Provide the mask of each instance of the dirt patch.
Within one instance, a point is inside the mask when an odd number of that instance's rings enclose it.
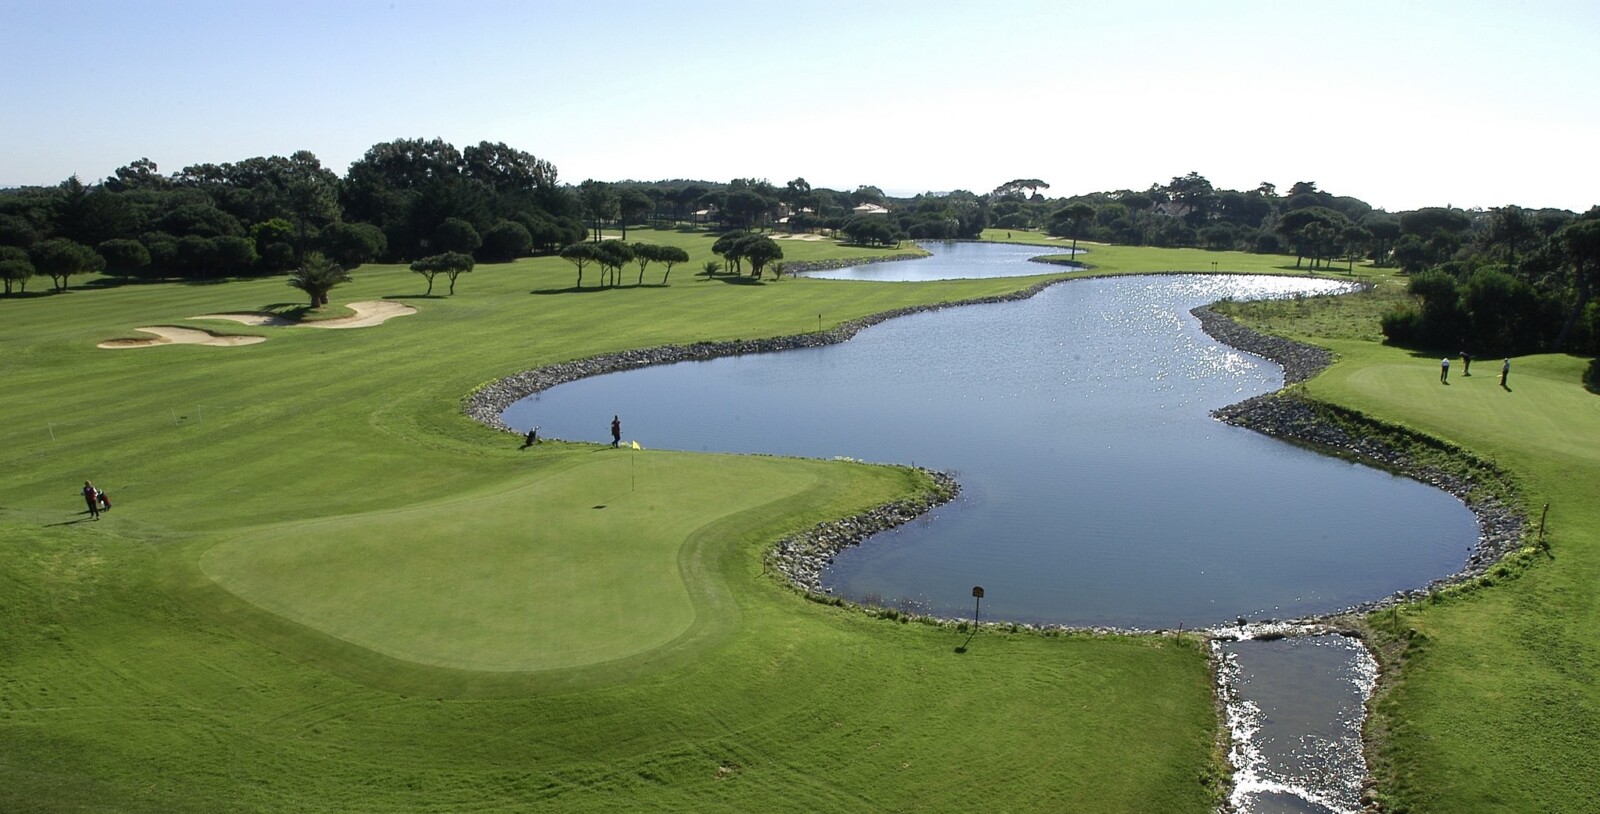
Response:
[[[336,329],[369,327],[379,325],[392,318],[416,313],[418,309],[402,303],[378,300],[348,303],[347,307],[356,313],[352,316],[309,322],[290,320],[274,314],[249,312],[208,314],[192,318],[227,320],[258,327],[300,327]]]
[[[253,344],[265,341],[265,337],[248,335],[219,335],[204,330],[166,326],[138,327],[136,330],[155,335],[149,338],[115,339],[99,343],[97,347],[109,349],[120,349],[150,347],[171,344],[193,344],[224,347],[229,347]]]

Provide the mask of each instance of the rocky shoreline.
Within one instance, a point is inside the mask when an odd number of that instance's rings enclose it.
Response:
[[[1462,499],[1478,518],[1480,537],[1465,569],[1421,588],[1408,590],[1337,612],[1294,620],[1256,620],[1315,626],[1337,618],[1426,597],[1431,591],[1480,577],[1522,543],[1527,520],[1517,508],[1483,487],[1486,478],[1506,483],[1504,472],[1455,448],[1445,449],[1466,464],[1471,477],[1422,463],[1401,444],[1388,442],[1399,430],[1282,390],[1213,411],[1218,420],[1362,462],[1433,485]],[[466,397],[464,413],[487,426],[514,433],[499,417],[514,402],[548,388],[587,377],[656,365],[827,345],[846,341],[863,329],[895,317],[967,305],[1022,300],[1064,279],[1044,281],[1009,294],[897,309],[851,320],[824,331],[771,338],[672,345],[600,355],[529,370],[488,383]],[[955,498],[960,486],[949,474],[924,470],[936,484],[930,492],[877,507],[851,517],[825,522],[777,542],[764,558],[765,564],[808,595],[826,596],[820,575],[837,553],[873,535],[900,526]],[[1269,359],[1284,367],[1287,385],[1307,381],[1333,362],[1332,354],[1323,349],[1253,331],[1203,305],[1191,311],[1209,336],[1231,347]],[[1161,632],[1099,627],[1018,624],[1017,628],[1111,632]],[[1442,449],[1437,440],[1416,436],[1407,440]]]
[[[959,492],[959,483],[947,473],[917,468],[933,479],[935,485],[933,490],[907,499],[878,506],[858,515],[838,520],[825,522],[780,540],[767,552],[764,562],[768,567],[781,573],[797,588],[811,594],[825,594],[829,592],[821,586],[821,572],[832,563],[835,555],[846,548],[857,545],[871,536],[915,520],[934,508],[954,499]]]
[[[1527,519],[1520,509],[1486,485],[1499,484],[1509,496],[1509,476],[1493,464],[1443,442],[1369,419],[1357,412],[1313,401],[1285,389],[1214,410],[1213,416],[1226,423],[1310,447],[1322,453],[1355,460],[1434,486],[1459,498],[1476,516],[1480,535],[1464,569],[1421,588],[1406,590],[1335,613],[1291,621],[1313,624],[1346,614],[1360,614],[1399,603],[1425,598],[1434,591],[1481,577],[1524,542]],[[1307,381],[1333,362],[1332,354],[1320,348],[1256,332],[1214,312],[1208,305],[1192,310],[1206,333],[1226,345],[1273,360],[1285,369],[1286,385]],[[1419,446],[1441,451],[1462,464],[1466,474],[1427,464],[1410,450]]]

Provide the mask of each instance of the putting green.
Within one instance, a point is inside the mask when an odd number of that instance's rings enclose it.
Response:
[[[775,474],[757,459],[728,456],[691,456],[604,448],[568,456],[570,464],[520,480],[507,489],[399,509],[262,527],[222,541],[202,553],[202,572],[233,593],[266,610],[345,641],[403,660],[434,666],[487,671],[531,671],[582,666],[627,657],[659,647],[685,634],[696,620],[696,595],[713,588],[696,576],[704,570],[681,562],[699,527],[813,487],[820,476],[811,466]]]
[[[1446,386],[1438,381],[1438,359],[1403,356],[1401,351],[1388,349],[1382,360],[1364,365],[1348,365],[1330,370],[1316,390],[1346,388],[1364,403],[1382,407],[1386,419],[1435,426],[1456,442],[1471,445],[1481,440],[1506,441],[1524,453],[1536,450],[1542,455],[1587,466],[1600,459],[1600,434],[1592,429],[1600,426],[1600,399],[1572,384],[1581,372],[1581,361],[1560,354],[1516,358],[1506,388],[1499,386],[1500,359],[1480,359],[1472,377],[1460,375],[1458,363]],[[1370,350],[1353,346],[1339,346],[1342,355],[1374,356]]]

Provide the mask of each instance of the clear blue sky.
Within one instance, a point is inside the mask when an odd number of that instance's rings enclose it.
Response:
[[[563,181],[754,177],[847,189],[866,183],[894,192],[988,190],[1013,177],[1043,178],[1053,195],[1147,186],[1195,170],[1228,189],[1304,181],[1393,210],[1429,205],[1587,208],[1600,202],[1600,2],[1573,2],[1227,2],[942,2],[445,2],[342,0],[255,2],[0,0],[0,186],[58,183],[74,173],[91,182],[142,156],[169,173],[188,165],[310,150],[341,175],[371,144],[402,137],[441,137],[459,146],[499,140],[553,162]]]

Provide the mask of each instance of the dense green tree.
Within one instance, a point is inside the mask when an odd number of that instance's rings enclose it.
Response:
[[[1406,234],[1396,241],[1392,252],[1395,262],[1403,273],[1410,275],[1418,274],[1429,265],[1432,255],[1427,243],[1416,235]]]
[[[1353,223],[1348,223],[1342,229],[1340,236],[1340,241],[1348,263],[1347,270],[1352,271],[1355,258],[1362,253],[1369,251],[1374,239],[1372,233],[1360,225]]]
[[[1232,190],[1223,190],[1217,194],[1217,214],[1220,219],[1236,226],[1254,228],[1259,227],[1274,211],[1273,200],[1254,191],[1244,192]]]
[[[156,191],[165,190],[171,186],[171,181],[160,173],[157,164],[145,156],[114,171],[114,175],[106,179],[102,185],[105,189],[117,193],[142,190]]]
[[[737,248],[741,240],[748,236],[748,233],[741,231],[731,231],[721,235],[712,245],[711,251],[722,258],[725,270],[742,272],[742,259],[738,253]]]
[[[50,277],[57,291],[66,291],[71,276],[104,268],[105,261],[90,247],[65,238],[53,238],[35,243],[28,251],[29,257],[36,271]]]
[[[1519,249],[1530,244],[1538,238],[1538,229],[1533,219],[1525,210],[1515,205],[1490,209],[1484,229],[1480,236],[1480,240],[1491,249],[1498,247],[1503,249],[1506,262],[1515,266],[1518,257]]]
[[[747,230],[753,228],[758,224],[769,205],[768,200],[752,189],[741,189],[729,192],[726,198],[725,208],[728,215],[739,228]]]
[[[706,187],[696,184],[690,184],[679,189],[673,195],[675,218],[679,220],[688,220],[690,215],[698,206],[700,201],[708,192]]]
[[[881,216],[872,216],[855,216],[848,219],[839,228],[851,241],[864,245],[893,245],[898,243],[900,237],[895,228]]]
[[[1315,269],[1322,265],[1322,261],[1335,255],[1339,237],[1353,224],[1340,213],[1322,206],[1314,206],[1285,213],[1279,218],[1276,229],[1297,254],[1296,268],[1308,256],[1311,261],[1310,268]]]
[[[1426,241],[1441,232],[1453,235],[1459,235],[1467,231],[1471,225],[1471,220],[1463,210],[1448,208],[1429,207],[1402,213],[1399,218],[1403,234],[1414,235]]]
[[[1572,304],[1553,345],[1554,350],[1559,351],[1563,348],[1589,303],[1597,280],[1600,276],[1600,218],[1585,217],[1561,228],[1551,239],[1562,255],[1572,293]]]
[[[211,252],[215,265],[215,273],[226,276],[233,276],[246,274],[251,271],[258,257],[254,244],[250,239],[239,236],[218,236],[207,240],[211,245]]]
[[[328,180],[320,177],[293,179],[286,189],[287,206],[296,228],[296,250],[303,255],[310,247],[312,238],[324,227],[337,221],[341,212],[334,184]]]
[[[482,238],[470,222],[459,218],[448,218],[432,232],[430,247],[441,252],[452,252],[469,254],[477,250],[482,244]]]
[[[648,264],[659,259],[661,246],[643,242],[633,242],[630,247],[632,254],[632,258],[638,267],[639,273],[637,285],[642,285],[644,275]]]
[[[95,245],[106,240],[132,236],[140,230],[141,220],[125,197],[107,191],[102,187],[85,187],[75,175],[61,185],[54,212],[55,235],[67,238],[86,245]]]
[[[151,256],[146,246],[137,240],[129,239],[109,239],[98,244],[96,250],[105,261],[105,269],[108,274],[126,277],[143,275],[151,264]]]
[[[632,251],[628,244],[620,240],[614,239],[608,239],[595,244],[595,261],[602,267],[606,281],[604,285],[614,286],[620,284],[620,271],[632,258]]]
[[[0,246],[11,246],[25,249],[40,239],[38,229],[26,218],[11,214],[0,213]]]
[[[25,294],[27,281],[35,275],[36,271],[26,250],[13,246],[0,245],[0,278],[4,284],[4,293],[9,296],[16,292]]]
[[[656,246],[656,260],[662,263],[665,268],[661,285],[666,285],[671,271],[675,264],[688,262],[689,258],[687,251],[680,247],[667,245]]]
[[[581,289],[585,265],[597,260],[595,244],[586,242],[569,244],[559,252],[559,256],[572,263],[576,267],[577,273],[576,287]]]
[[[1182,217],[1191,228],[1196,227],[1208,219],[1217,201],[1215,189],[1210,181],[1196,172],[1191,172],[1184,176],[1172,178],[1166,189],[1174,203],[1183,208]]]
[[[579,193],[584,209],[591,223],[593,239],[598,242],[601,238],[601,224],[616,219],[619,209],[619,199],[613,187],[609,184],[588,178],[579,185]]]
[[[403,139],[375,145],[351,166],[340,189],[346,221],[373,223],[385,232],[389,253],[399,257],[415,257],[423,254],[422,245],[445,219],[452,217],[480,223],[490,206],[491,187],[485,182],[468,183],[462,172],[462,154],[443,140]]]
[[[512,148],[502,143],[484,142],[463,149],[461,156],[463,176],[481,182],[500,193],[532,191],[542,187],[551,187],[556,183],[557,174],[553,165],[526,152]]]
[[[627,241],[627,226],[630,221],[638,222],[653,206],[652,199],[639,189],[630,187],[620,190],[617,195],[617,208],[621,230],[621,239]]]
[[[1459,305],[1466,322],[1465,343],[1468,349],[1481,355],[1514,355],[1538,350],[1541,309],[1537,293],[1526,283],[1495,267],[1485,267],[1473,272],[1459,288]]]
[[[323,229],[320,240],[324,253],[346,269],[353,269],[373,261],[383,254],[387,247],[387,239],[382,230],[372,224],[336,222]]]
[[[471,272],[474,268],[474,261],[471,255],[460,252],[446,252],[419,259],[410,264],[410,270],[423,275],[429,284],[425,295],[431,295],[434,278],[437,274],[445,274],[449,281],[449,294],[453,295],[457,280],[461,274]]]
[[[529,254],[533,245],[533,237],[527,228],[519,223],[511,221],[502,221],[484,232],[482,236],[482,244],[478,252],[478,257],[487,262],[507,262]]]
[[[284,218],[276,217],[254,224],[250,229],[249,234],[254,241],[258,252],[264,253],[267,246],[276,243],[292,243],[295,237],[295,224]]]
[[[1035,197],[1041,189],[1049,189],[1051,185],[1039,179],[1014,179],[998,186],[990,195],[995,198],[1003,198],[1013,196],[1029,198]]]
[[[1070,236],[1072,240],[1072,253],[1076,255],[1078,241],[1083,232],[1084,226],[1094,218],[1096,211],[1094,206],[1085,202],[1080,201],[1068,205],[1052,214],[1051,219],[1050,234],[1060,236]]]
[[[201,202],[184,202],[168,211],[157,220],[155,225],[159,230],[175,236],[195,236],[205,238],[227,235],[243,236],[245,231],[237,218],[209,203]]]
[[[258,250],[257,270],[261,273],[268,274],[274,274],[284,272],[296,267],[297,263],[294,247],[288,242],[278,241],[270,243]]]
[[[561,247],[585,240],[587,236],[581,221],[568,217],[552,218],[542,211],[521,213],[518,221],[526,227],[532,242],[532,247],[542,252],[557,252]]]
[[[176,239],[176,251],[170,267],[174,271],[180,276],[187,279],[205,279],[216,275],[218,266],[217,247],[210,238],[196,235],[185,235]]]
[[[1234,227],[1226,223],[1214,223],[1199,230],[1198,234],[1205,248],[1213,250],[1224,250],[1232,248],[1235,242],[1237,235]]]
[[[1373,212],[1362,218],[1361,224],[1372,236],[1373,241],[1372,258],[1377,266],[1386,266],[1390,265],[1390,254],[1395,243],[1403,234],[1398,218],[1389,213]]]
[[[759,279],[768,264],[783,257],[783,251],[777,242],[764,235],[753,235],[742,239],[736,248],[739,256],[750,263],[752,278]]]
[[[288,285],[307,293],[312,308],[328,305],[330,291],[338,285],[349,282],[351,275],[334,261],[317,252],[310,252],[305,255],[300,266],[291,273]]]

